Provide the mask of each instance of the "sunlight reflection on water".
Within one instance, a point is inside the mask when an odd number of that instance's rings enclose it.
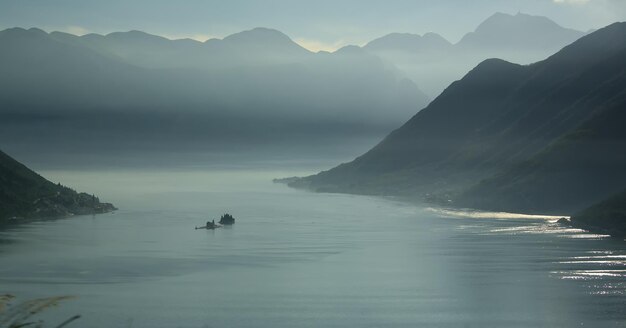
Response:
[[[586,255],[580,256],[571,256],[561,261],[554,263],[567,268],[566,270],[553,271],[552,274],[561,279],[583,281],[589,289],[589,293],[593,295],[605,296],[626,295],[626,288],[624,278],[626,278],[626,254],[618,254],[614,251],[604,251],[593,250],[585,252]]]
[[[183,317],[184,327],[201,327],[207,324],[218,327],[479,327],[570,327],[574,326],[613,327],[626,321],[623,313],[626,246],[606,238],[556,224],[553,217],[505,213],[443,212],[379,198],[349,195],[308,193],[271,183],[271,177],[285,176],[285,172],[212,172],[46,172],[50,176],[94,192],[122,208],[116,214],[33,223],[0,233],[0,240],[11,241],[0,245],[0,283],[7,291],[25,297],[62,294],[78,295],[80,299],[59,309],[60,319],[69,311],[83,314],[86,327],[125,326],[124,321],[133,320],[133,327],[178,327]],[[239,219],[234,227],[217,231],[196,231],[193,227],[227,210]]]
[[[545,220],[548,219],[557,220],[561,218],[569,218],[569,216],[540,215],[524,214],[520,213],[498,212],[494,212],[474,210],[469,209],[465,210],[448,209],[438,208],[429,207],[424,209],[445,217],[468,218],[500,219],[541,219]]]
[[[567,256],[551,262],[561,269],[550,271],[550,275],[556,279],[563,280],[577,281],[588,290],[588,295],[607,296],[621,296],[626,295],[626,250],[585,250],[581,255]],[[430,208],[426,209],[443,217],[459,219],[486,219],[494,222],[505,221],[517,222],[517,224],[493,227],[488,224],[460,224],[456,230],[473,231],[484,234],[511,236],[532,236],[551,235],[558,238],[577,240],[584,242],[611,240],[609,235],[589,233],[581,229],[564,226],[556,222],[561,216],[528,215],[524,214],[476,211],[472,210],[457,210]]]

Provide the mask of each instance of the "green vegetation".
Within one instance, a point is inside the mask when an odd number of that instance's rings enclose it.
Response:
[[[77,192],[60,184],[55,184],[47,180],[7,155],[0,151],[0,223],[13,218],[49,218],[83,214],[104,213],[115,209],[114,205],[107,203],[101,203],[96,196]]]

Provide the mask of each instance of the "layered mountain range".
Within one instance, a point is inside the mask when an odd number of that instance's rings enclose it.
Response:
[[[529,64],[543,59],[583,36],[583,32],[562,27],[545,17],[519,13],[515,15],[496,13],[480,24],[475,31],[467,34],[457,43],[453,44],[434,32],[422,35],[393,33],[370,42],[362,48],[390,62],[407,74],[430,98],[435,98],[452,82],[459,79],[479,63],[488,58],[497,58],[521,64]]]
[[[495,14],[455,46],[433,32],[422,36],[407,34],[393,34],[371,42],[364,47],[348,46],[333,53],[308,51],[277,30],[259,28],[204,42],[187,39],[171,40],[139,31],[117,32],[106,35],[90,34],[78,36],[60,32],[47,33],[37,29],[9,29],[0,32],[0,135],[0,146],[32,161],[37,160],[29,154],[45,154],[48,159],[64,166],[71,154],[89,155],[98,161],[109,161],[113,152],[131,154],[148,151],[223,152],[257,151],[257,155],[280,154],[280,159],[304,156],[323,157],[332,152],[340,157],[355,155],[371,146],[373,140],[381,138],[428,104],[429,98],[416,85],[416,81],[434,97],[449,82],[458,79],[480,60],[506,53],[519,54],[535,51],[545,55],[583,34],[559,26],[545,18],[522,15]]]
[[[154,148],[179,151],[186,148],[199,151],[253,147],[292,142],[292,147],[302,149],[334,140],[338,146],[356,136],[381,137],[427,104],[427,99],[411,81],[377,57],[360,49],[333,53],[312,53],[298,45],[281,32],[260,28],[204,43],[190,40],[170,40],[140,32],[113,33],[105,36],[91,34],[80,37],[58,32],[49,33],[36,29],[13,28],[0,32],[0,119],[0,139],[4,148],[17,152],[28,149],[28,153],[51,150],[79,153],[124,149],[132,152]]]
[[[616,23],[581,38],[545,60],[524,66],[497,59],[485,60],[460,80],[453,83],[427,107],[369,151],[353,161],[310,177],[292,180],[290,185],[322,191],[401,196],[440,202],[448,205],[496,210],[567,214],[576,212],[626,187],[626,32],[626,23]]]

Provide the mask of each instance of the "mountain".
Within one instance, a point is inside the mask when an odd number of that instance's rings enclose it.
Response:
[[[146,68],[181,68],[205,65],[203,55],[205,46],[200,42],[188,39],[180,40],[170,40],[163,37],[153,35],[140,31],[131,31],[127,32],[116,32],[106,35],[90,34],[79,36],[61,32],[50,32],[50,37],[57,41],[72,45],[76,47],[88,48],[111,59]]]
[[[613,236],[622,238],[626,237],[626,191],[623,191],[601,202],[597,203],[571,217],[571,222],[573,226],[598,233],[609,234]]]
[[[212,39],[202,42],[188,39],[172,40],[140,31],[116,32],[105,35],[89,34],[80,37],[60,32],[53,32],[49,35],[58,41],[89,48],[101,54],[139,67],[150,68],[220,69],[236,67],[245,65],[249,66],[270,65],[300,62],[313,54],[293,41],[286,35],[279,31],[265,28],[257,28],[228,36],[223,39]]]
[[[375,53],[384,52],[410,52],[414,54],[427,53],[436,53],[450,50],[452,44],[441,36],[435,33],[427,33],[422,36],[416,34],[404,33],[392,33],[367,43],[363,48],[367,51]]]
[[[392,195],[443,200],[448,204],[488,209],[539,212],[576,211],[622,188],[626,183],[626,135],[624,131],[626,98],[626,23],[616,23],[582,38],[545,60],[528,66],[523,66],[496,59],[485,60],[459,81],[453,83],[433,102],[368,152],[353,161],[316,175],[290,182],[292,186],[324,191]]]
[[[623,127],[626,121],[626,60],[626,33],[624,23],[618,23],[594,33],[592,37],[585,37],[547,60],[559,64],[552,73],[551,81],[542,81],[553,83],[543,100],[546,104],[512,118],[523,120],[523,128],[529,130],[533,124],[544,130],[542,137],[551,141],[549,145],[528,159],[478,184],[458,197],[458,202],[463,205],[496,209],[505,207],[512,210],[541,211],[560,210],[572,212],[599,201],[621,190],[626,184],[626,132]],[[530,80],[536,85],[543,80]],[[509,147],[522,147],[516,143]]]
[[[584,35],[585,33],[560,26],[546,17],[523,14],[511,15],[497,12],[479,25],[474,32],[470,32],[454,45],[436,34],[428,33],[423,36],[407,34],[391,34],[371,42],[363,48],[395,65],[417,84],[427,95],[433,98],[437,96],[452,82],[459,79],[467,72],[484,60],[491,58],[499,58],[511,62],[527,64],[544,59]]]
[[[50,182],[7,155],[0,150],[0,223],[6,222],[11,218],[41,218],[64,217],[72,215],[103,213],[115,210],[114,205],[107,203],[101,203],[97,197],[84,193],[79,193],[69,188]]]
[[[529,15],[520,13],[513,15],[502,13],[496,13],[487,19],[477,27],[475,31],[465,35],[456,45],[460,49],[480,50],[481,51],[489,50],[499,52],[504,52],[521,51],[525,52],[536,51],[549,51],[554,52],[559,50],[564,46],[573,42],[584,35],[585,33],[575,30],[562,27],[546,17]]]
[[[427,99],[412,82],[375,56],[363,51],[355,53],[313,54],[302,48],[277,30],[255,29],[204,43],[188,40],[171,40],[136,31],[99,36],[92,34],[81,37],[55,32],[49,34],[41,30],[16,28],[0,31],[0,120],[0,148],[36,154],[69,152],[74,153],[126,150],[167,149],[199,151],[270,147],[281,154],[286,146],[296,150],[326,145],[331,138],[339,145],[360,137],[379,138],[427,104]]]
[[[206,41],[206,44],[221,44],[225,47],[238,51],[262,53],[271,53],[287,57],[295,57],[310,55],[311,52],[300,46],[283,33],[277,30],[265,28],[256,28],[251,30],[240,32],[226,37],[221,41],[214,39]]]
[[[1,112],[19,111],[23,113],[34,107],[42,106],[49,107],[59,106],[74,107],[101,105],[136,96],[139,91],[153,91],[141,86],[143,81],[152,77],[146,76],[145,71],[124,63],[115,61],[87,48],[57,42],[45,32],[34,28],[27,30],[18,28],[0,31],[0,69],[3,73],[0,77],[0,100],[2,104]]]

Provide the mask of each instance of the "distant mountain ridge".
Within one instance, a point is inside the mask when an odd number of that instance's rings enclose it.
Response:
[[[416,34],[404,33],[392,33],[369,42],[363,48],[368,51],[372,52],[395,51],[399,51],[419,53],[442,51],[449,50],[452,46],[452,44],[440,35],[435,33],[427,33],[421,36]]]
[[[545,17],[519,13],[515,15],[496,13],[479,25],[474,32],[467,33],[458,43],[452,44],[437,34],[429,33],[422,35],[393,33],[374,40],[363,47],[366,50],[392,63],[407,74],[420,88],[433,98],[437,96],[452,82],[459,79],[468,71],[484,60],[491,58],[499,58],[515,63],[528,64],[541,60],[558,51],[563,47],[582,37],[586,33],[562,27]]]
[[[616,23],[584,37],[545,60],[528,66],[523,66],[496,59],[485,60],[462,79],[453,83],[427,107],[371,150],[353,161],[313,176],[291,182],[292,186],[324,191],[403,196],[444,202],[449,205],[498,210],[534,212],[573,212],[622,189],[626,184],[626,113],[626,23]]]
[[[0,31],[0,147],[14,151],[28,147],[38,151],[59,154],[58,150],[77,152],[120,148],[137,149],[154,148],[159,143],[163,149],[186,147],[203,151],[209,149],[227,151],[234,148],[268,146],[289,141],[291,149],[304,148],[298,142],[326,144],[319,139],[334,138],[338,143],[351,141],[355,135],[379,138],[426,105],[428,100],[412,82],[377,57],[364,51],[350,53],[314,54],[299,46],[280,31],[260,28],[204,43],[190,40],[171,40],[137,31],[110,34],[106,36],[91,34],[80,37],[58,32],[48,33],[41,30],[16,28]]]
[[[534,49],[539,49],[545,51],[557,51],[562,47],[582,37],[585,33],[575,30],[562,27],[553,21],[543,16],[536,16],[520,13],[513,15],[501,13],[496,13],[490,17],[478,26],[475,31],[467,34],[455,45],[462,49],[485,47],[496,49],[506,50],[506,48],[517,49],[527,51]]]
[[[59,41],[71,44],[87,47],[95,51],[140,67],[151,68],[175,68],[208,69],[224,68],[238,66],[244,63],[248,65],[265,65],[272,63],[298,62],[306,59],[312,53],[291,40],[288,36],[279,31],[266,28],[257,28],[250,30],[230,35],[222,39],[209,39],[205,43],[189,39],[172,40],[140,31],[114,32],[106,35],[90,34],[79,36],[61,32],[51,32],[50,36]]]
[[[322,72],[337,71],[337,76],[350,77],[354,74],[370,74],[379,75],[378,88],[395,88],[396,84],[404,83],[393,69],[382,64],[378,58],[363,51],[350,53],[354,62],[368,64],[363,66],[355,64],[350,68],[345,60],[348,53],[339,53],[335,55],[316,55],[303,48],[279,31],[263,28],[259,28],[234,34],[220,40],[214,38],[203,43],[190,40],[172,40],[138,31],[116,32],[106,35],[87,34],[81,37],[59,32],[48,33],[36,28],[28,29],[15,28],[0,31],[0,38],[5,50],[0,53],[1,65],[12,66],[16,61],[20,66],[21,72],[16,72],[15,76],[38,74],[52,76],[53,72],[28,71],[30,63],[51,63],[45,69],[62,66],[66,75],[77,75],[82,70],[95,68],[79,67],[88,64],[109,70],[109,66],[116,66],[113,73],[118,74],[115,70],[130,71],[136,75],[149,75],[150,82],[143,85],[154,85],[158,75],[175,78],[186,74],[194,77],[188,82],[197,82],[197,77],[231,75],[223,80],[222,85],[234,77],[275,72],[271,80],[280,80],[287,72],[292,75],[301,74],[310,79]],[[412,98],[417,101],[412,110],[426,104],[426,98],[415,88]],[[94,80],[109,76],[103,74],[90,76]],[[11,73],[17,69],[8,66],[6,72]],[[58,57],[47,56],[46,53],[63,55]],[[66,57],[74,59],[63,63]],[[72,66],[77,66],[78,72],[73,71]],[[248,79],[241,84],[250,83]],[[210,70],[209,75],[203,69]],[[122,83],[126,77],[122,74]]]
[[[369,42],[363,48],[369,51],[377,52],[392,51],[404,51],[418,53],[423,52],[431,52],[435,50],[449,50],[452,46],[457,51],[465,50],[495,51],[491,57],[498,57],[496,53],[517,50],[521,51],[540,50],[544,52],[557,51],[564,46],[573,42],[584,35],[584,32],[562,27],[545,16],[536,16],[520,13],[512,15],[499,12],[489,17],[478,26],[474,32],[468,32],[458,43],[453,44],[438,34],[430,32],[422,35],[407,33],[391,33]]]
[[[382,58],[400,69],[427,94],[422,101],[425,106],[429,98],[434,98],[451,82],[460,78],[469,70],[484,59],[499,58],[518,63],[525,64],[540,60],[579,38],[586,33],[562,27],[547,18],[519,13],[515,15],[496,13],[479,25],[475,31],[467,34],[455,45],[434,32],[421,35],[406,33],[392,33],[372,41],[363,47],[367,52]],[[60,32],[53,32],[49,35],[59,41],[90,48],[97,52],[136,66],[148,68],[205,69],[211,70],[238,67],[242,65],[253,66],[281,65],[287,63],[295,64],[315,58],[315,54],[299,45],[282,32],[266,28],[257,28],[228,36],[222,39],[210,39],[203,43],[191,39],[171,40],[139,31],[115,32],[107,35],[89,34],[80,37]]]
[[[77,192],[69,188],[50,182],[7,155],[0,150],[0,224],[5,223],[10,219],[56,218],[74,215],[105,213],[115,210],[114,205],[107,203],[101,203],[96,196]]]

